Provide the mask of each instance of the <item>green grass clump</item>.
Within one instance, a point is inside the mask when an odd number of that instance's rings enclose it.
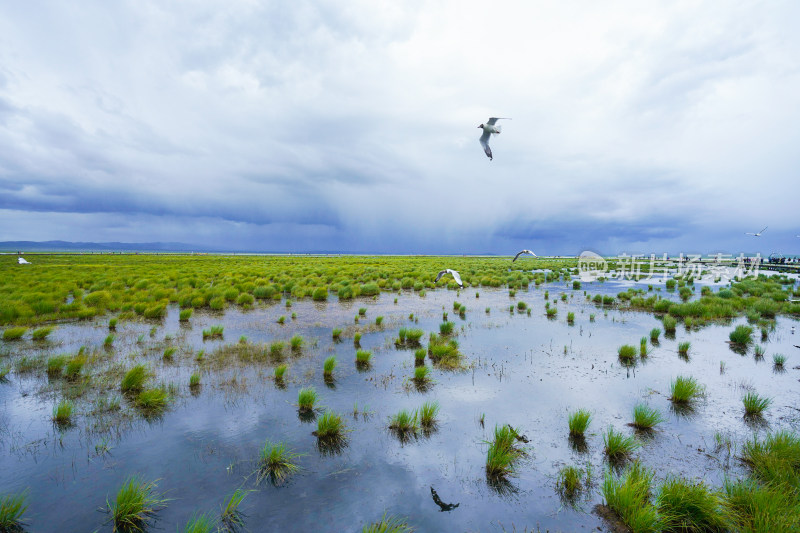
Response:
[[[282,341],[273,341],[269,346],[269,354],[273,359],[278,360],[282,358],[285,345]]]
[[[177,351],[177,347],[169,347],[165,349],[165,350],[162,357],[164,361],[172,361],[174,357],[175,352]]]
[[[189,308],[188,309],[184,309],[180,311],[179,317],[179,321],[182,322],[188,322],[191,317],[193,313],[193,309]]]
[[[55,356],[49,358],[47,362],[47,373],[50,378],[59,377],[62,373],[65,366],[67,362],[67,356],[61,355]]]
[[[118,319],[116,318],[112,318],[111,320],[110,318],[108,325],[108,329],[113,331],[116,330],[117,322],[118,324]]]
[[[218,325],[214,325],[216,326],[212,326],[208,329],[203,330],[202,335],[204,340],[206,339],[223,338],[224,334],[224,326]]]
[[[757,345],[755,346],[754,347],[754,356],[758,359],[759,359],[763,358],[765,354],[765,350],[763,346]]]
[[[131,476],[117,492],[116,500],[112,503],[107,500],[107,507],[111,515],[115,530],[126,531],[142,531],[146,529],[147,523],[159,508],[165,507],[167,500],[155,492],[157,481],[148,482],[142,481],[136,476]]]
[[[362,333],[360,332],[356,332],[354,335],[354,346],[358,347],[359,345],[360,347],[360,341],[362,337]]]
[[[427,366],[417,366],[414,371],[414,376],[413,378],[414,382],[420,385],[428,383],[430,380],[429,376],[430,370]]]
[[[684,342],[679,343],[678,348],[678,353],[683,356],[688,356],[688,353],[691,346],[691,342],[686,341]]]
[[[9,366],[4,366],[0,367],[0,382],[2,382],[6,380],[7,376],[11,370]]]
[[[784,367],[786,360],[786,356],[782,354],[776,353],[777,354],[773,354],[773,362],[775,367],[782,368]]]
[[[624,362],[630,362],[634,360],[636,356],[637,352],[635,347],[631,345],[624,345],[619,347],[618,352],[619,359]]]
[[[189,384],[190,388],[196,388],[200,385],[201,379],[199,374],[197,373],[193,373],[190,377]]]
[[[659,341],[659,337],[662,331],[658,328],[653,328],[650,332],[650,339],[651,343],[656,343]]]
[[[377,318],[376,316],[375,325],[377,326],[381,326],[382,323],[384,318],[383,316],[378,316]]]
[[[168,396],[167,391],[161,388],[150,389],[142,390],[136,397],[135,402],[137,406],[145,410],[154,411],[158,411],[162,410],[166,407],[168,400]]]
[[[0,530],[10,532],[19,531],[23,531],[23,517],[28,507],[26,500],[28,496],[28,490],[17,493],[8,493],[0,495]]]
[[[419,345],[421,339],[425,332],[422,329],[414,328],[412,329],[408,329],[406,333],[405,341],[408,345],[413,346]]]
[[[226,504],[222,509],[220,520],[224,526],[223,531],[237,531],[243,528],[244,524],[243,518],[239,508],[242,502],[249,492],[241,489],[236,489],[228,499]]]
[[[65,377],[70,380],[74,381],[79,377],[82,370],[84,366],[86,361],[86,357],[82,355],[78,355],[71,358],[67,363],[65,367]]]
[[[11,341],[20,339],[27,331],[28,327],[11,327],[4,330],[2,337],[4,341]]]
[[[323,364],[323,373],[324,377],[328,379],[332,378],[333,371],[337,364],[336,356],[330,356],[326,358]]]
[[[104,342],[104,346],[108,347],[112,346],[115,339],[115,335],[111,334],[110,334],[105,338]]]
[[[580,438],[584,437],[585,432],[588,427],[591,420],[591,414],[588,410],[580,409],[571,413],[568,418],[569,434],[574,437]]]
[[[633,436],[626,436],[621,433],[614,430],[612,426],[603,435],[605,453],[611,461],[620,461],[626,458],[641,445]]]
[[[427,353],[425,349],[426,348],[420,348],[415,351],[414,357],[415,355],[415,364],[419,365],[420,364],[424,364],[424,361]]]
[[[675,333],[677,324],[677,320],[673,317],[669,315],[665,315],[662,320],[662,323],[664,327],[665,332],[673,334]]]
[[[549,318],[555,318],[557,315],[557,308],[553,307],[548,307],[546,310],[546,316]]]
[[[524,454],[516,445],[517,430],[508,425],[503,426],[495,426],[494,435],[494,440],[490,443],[487,451],[486,470],[487,477],[491,480],[503,479],[514,474],[516,461]]]
[[[41,341],[46,339],[55,328],[54,326],[48,326],[46,327],[38,328],[32,332],[32,339],[35,341]]]
[[[727,507],[729,511],[731,530],[752,533],[761,532],[796,531],[800,530],[800,508],[793,490],[784,490],[780,485],[772,484],[760,484],[751,478],[735,481],[726,480],[724,487]]]
[[[729,340],[733,343],[738,345],[745,346],[752,342],[752,336],[753,328],[749,326],[739,325],[729,335]]]
[[[606,472],[601,490],[607,506],[618,515],[621,520],[634,533],[656,533],[662,530],[658,514],[655,508],[650,502],[652,480],[654,473],[643,466],[636,460],[620,477],[615,477],[611,471]]]
[[[415,433],[419,430],[418,417],[417,411],[410,411],[403,409],[391,417],[390,421],[389,428],[399,433]]]
[[[334,328],[332,331],[332,339],[336,341],[340,340],[341,338],[342,330],[339,328]]]
[[[569,465],[561,468],[558,473],[556,486],[560,493],[570,500],[581,491],[584,486],[584,470],[575,466]]]
[[[268,477],[273,484],[278,485],[284,481],[291,475],[297,472],[300,468],[295,462],[301,455],[288,451],[284,443],[271,443],[267,440],[260,451],[258,466],[257,483]]]
[[[451,335],[453,331],[454,327],[454,323],[449,321],[445,321],[439,325],[439,330],[441,335]]]
[[[208,513],[202,513],[204,514],[193,515],[186,524],[183,530],[183,533],[213,533],[216,529],[216,519]]]
[[[569,324],[573,324],[574,322],[575,316],[574,312],[568,312],[567,315],[567,323]]]
[[[279,382],[283,380],[286,371],[288,367],[285,363],[280,365],[276,366],[274,370],[274,376],[275,380]]]
[[[290,340],[290,346],[292,351],[297,351],[301,350],[304,343],[304,338],[299,335],[294,335]]]
[[[788,430],[780,430],[769,434],[761,441],[756,437],[744,444],[742,451],[742,458],[752,469],[755,476],[758,480],[765,484],[777,486],[795,491],[800,483],[800,436]]]
[[[278,318],[277,323],[281,325],[284,325],[286,321],[286,317],[282,315]]]
[[[135,366],[126,372],[121,382],[121,392],[140,392],[144,387],[144,385],[148,378],[148,371],[146,367],[140,364]]]
[[[761,398],[756,392],[750,391],[743,396],[742,400],[745,410],[745,416],[760,416],[768,408],[772,401],[770,398]]]
[[[372,356],[372,352],[360,349],[356,351],[356,364],[366,366],[370,364]]]
[[[437,416],[440,409],[439,403],[435,401],[423,403],[418,412],[420,424],[424,429],[429,429],[435,426],[437,421]]]
[[[74,408],[74,404],[69,400],[61,400],[53,409],[53,413],[52,420],[58,424],[65,425],[69,424]]]
[[[670,400],[676,403],[685,404],[690,402],[703,394],[703,387],[692,377],[686,377],[680,376],[671,382],[670,389],[671,393]]]
[[[658,410],[645,404],[637,404],[634,408],[634,420],[632,424],[636,429],[644,430],[651,429],[665,420]]]
[[[380,521],[369,525],[362,528],[362,533],[411,533],[415,530],[408,525],[405,520],[397,517],[384,515]]]
[[[343,420],[340,416],[327,410],[317,421],[317,431],[313,433],[320,439],[328,440],[341,437],[345,428]]]
[[[712,490],[703,483],[691,483],[682,478],[670,476],[662,484],[656,497],[656,507],[663,526],[663,531],[720,532],[727,531],[729,521],[725,502],[720,492]]]
[[[318,398],[316,391],[313,387],[309,387],[300,390],[298,394],[298,404],[300,412],[309,412],[313,410],[316,402]]]
[[[365,316],[367,312],[367,308],[362,308],[364,307],[360,308],[359,307],[358,314],[361,316]]]

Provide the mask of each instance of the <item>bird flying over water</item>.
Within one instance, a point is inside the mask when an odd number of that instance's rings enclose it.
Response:
[[[767,229],[767,226],[765,226],[762,230],[756,233],[753,233],[747,232],[744,234],[754,236],[756,237],[760,237],[763,232]]]
[[[501,134],[501,126],[496,126],[496,121],[502,119],[511,119],[506,117],[492,117],[484,124],[480,124],[477,128],[482,128],[483,132],[479,140],[487,156],[491,160],[493,160],[492,150],[489,146],[489,141],[491,134]]]
[[[21,257],[18,257],[18,264],[31,264],[28,261]]]
[[[451,274],[456,282],[457,282],[459,286],[463,288],[463,284],[459,274],[457,271],[450,269],[447,269],[440,271],[435,280],[435,283],[439,281],[443,276],[447,274]]]
[[[533,251],[525,249],[516,254],[516,255],[512,261],[513,262],[517,260],[520,255],[527,254],[531,255],[535,257],[538,257]]]

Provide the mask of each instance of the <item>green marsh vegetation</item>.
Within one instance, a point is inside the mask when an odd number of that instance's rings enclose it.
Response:
[[[288,368],[287,364],[282,364],[274,367],[274,378],[276,382],[281,383],[283,382],[285,374]],[[313,401],[312,406],[313,408]]]
[[[688,404],[704,394],[704,387],[697,382],[694,377],[677,376],[670,384],[670,390],[671,394],[669,399],[676,404]]]
[[[372,357],[372,352],[364,350],[359,349],[356,352],[355,360],[356,358],[356,365],[361,368],[367,368],[370,366]]]
[[[486,466],[486,473],[487,479],[490,483],[503,480],[515,473],[518,460],[524,455],[524,451],[516,445],[519,434],[516,429],[507,424],[502,426],[495,426],[494,433],[494,439],[490,442],[486,442],[489,446],[487,451]]]
[[[632,365],[635,361],[637,353],[636,348],[632,345],[623,345],[618,348],[618,356],[621,363],[626,366]]]
[[[342,329],[338,328],[334,328],[332,331],[332,339],[335,341],[341,341]]]
[[[24,515],[27,511],[28,505],[26,501],[28,497],[28,491],[26,490],[16,493],[5,493],[0,496],[0,530],[10,532],[19,531],[23,531],[24,525]]]
[[[411,533],[415,530],[408,525],[407,521],[399,517],[384,515],[380,521],[371,524],[362,528],[362,533]]]
[[[239,508],[243,500],[250,492],[237,488],[227,500],[221,511],[220,521],[223,526],[223,531],[238,531],[244,527],[244,518]]]
[[[772,401],[770,398],[762,397],[753,391],[749,391],[743,396],[742,400],[745,410],[745,416],[753,417],[762,416],[763,412],[771,405]]]
[[[61,426],[68,426],[71,422],[71,418],[74,408],[74,403],[69,400],[61,400],[53,409],[52,421]]]
[[[559,469],[557,476],[556,488],[562,496],[568,500],[573,500],[582,491],[588,488],[590,481],[587,471],[574,465],[568,465]]]
[[[317,419],[317,430],[312,433],[322,441],[331,441],[341,439],[345,430],[345,425],[341,416],[330,411],[327,411]]]
[[[753,328],[749,326],[739,325],[729,334],[729,338],[732,344],[733,344],[745,347],[752,342],[752,336]]]
[[[12,341],[21,339],[27,331],[28,327],[12,327],[5,329],[1,338],[5,341]]]
[[[149,372],[146,366],[141,364],[133,367],[126,372],[121,382],[120,388],[123,393],[137,393],[143,390],[145,384],[149,377]]]
[[[194,514],[186,524],[183,530],[183,533],[212,533],[216,531],[217,523],[216,518],[209,513]]]
[[[191,317],[193,313],[193,309],[189,308],[188,309],[184,309],[180,311],[179,316],[179,321],[182,322],[188,322]]]
[[[318,399],[317,391],[312,387],[308,387],[300,390],[298,394],[298,407],[301,412],[313,412],[314,406]]]
[[[615,431],[613,427],[609,426],[607,430],[603,435],[604,447],[604,452],[611,462],[619,463],[625,460],[637,449],[641,446],[634,436],[626,436],[619,432]]]
[[[293,352],[297,352],[301,350],[305,342],[303,337],[299,335],[293,335],[290,340],[290,347]]]
[[[425,367],[423,362],[422,366],[416,366],[414,370],[414,375],[412,379],[418,387],[423,387],[429,384],[431,380],[429,376],[430,370],[426,365]]]
[[[778,368],[783,369],[786,361],[786,356],[782,354],[776,353],[774,354],[773,355],[773,363],[776,368]]]
[[[392,430],[403,440],[407,437],[414,436],[419,431],[418,412],[402,409],[390,418],[389,428]]]
[[[634,408],[632,426],[639,430],[650,430],[660,423],[665,422],[664,418],[658,410],[649,406],[646,404],[641,403],[636,405]]]
[[[584,439],[585,433],[591,421],[592,415],[588,410],[580,409],[569,414],[568,419],[569,435],[574,438]]]
[[[220,339],[224,337],[224,326],[220,325],[216,325],[211,327],[208,329],[204,329],[202,332],[203,339],[215,339],[220,338]]]
[[[330,356],[324,360],[323,367],[323,375],[326,380],[330,380],[333,379],[333,371],[337,365],[337,360],[335,356]]]
[[[414,357],[415,355],[415,366],[420,366],[425,364],[425,358],[427,354],[425,348],[420,348],[415,351]]]
[[[291,475],[299,471],[299,467],[296,462],[302,455],[289,451],[284,443],[271,443],[267,440],[264,445],[260,450],[257,473],[257,484],[265,479],[269,479],[272,484],[276,486],[280,485]]]
[[[158,480],[149,482],[141,480],[138,476],[131,476],[123,484],[118,491],[114,502],[107,501],[107,508],[110,514],[115,530],[124,531],[143,531],[158,509],[165,507],[168,500],[156,492]]]
[[[440,407],[439,403],[436,401],[430,401],[422,404],[418,411],[420,425],[424,430],[429,431],[435,428]]]
[[[659,328],[653,328],[650,332],[650,338],[651,344],[655,345],[658,344],[661,331]]]
[[[46,339],[52,332],[55,328],[55,326],[48,326],[42,327],[37,329],[32,332],[32,340],[37,341],[42,341]]]
[[[678,344],[678,354],[684,357],[688,357],[689,351],[691,346],[691,342],[685,341]]]
[[[433,363],[441,368],[454,370],[463,368],[463,356],[459,350],[459,343],[454,339],[449,339],[431,332],[429,338],[428,355]]]

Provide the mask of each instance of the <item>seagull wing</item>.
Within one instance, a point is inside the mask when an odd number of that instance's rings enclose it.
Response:
[[[489,143],[490,133],[484,130],[484,132],[479,140],[481,145],[483,148],[486,155],[492,160],[493,158],[492,152]]]
[[[746,232],[745,234],[747,235],[751,235],[754,236],[758,234],[754,233]]]
[[[513,262],[517,260],[519,256],[526,252],[524,250],[517,253],[512,261]]]
[[[460,287],[464,287],[460,276],[458,272],[457,271],[448,269],[448,271],[453,277]]]
[[[759,234],[764,232],[767,228],[768,227],[764,227],[759,233]]]
[[[498,121],[496,120],[505,119],[511,120],[507,117],[490,117],[487,123],[487,124],[492,125],[493,125]]]
[[[435,280],[435,284],[436,283],[449,271],[446,270],[444,270],[439,272]]]

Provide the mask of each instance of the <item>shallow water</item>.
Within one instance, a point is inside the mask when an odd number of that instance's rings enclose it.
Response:
[[[633,406],[644,399],[668,418],[634,454],[663,477],[674,473],[720,486],[724,477],[744,475],[743,467],[724,450],[715,452],[714,432],[726,433],[739,445],[756,432],[799,425],[799,338],[790,333],[794,320],[779,318],[762,360],[735,353],[727,346],[728,333],[744,319],[687,332],[680,324],[675,338],[665,338],[634,368],[622,368],[616,354],[620,344],[635,344],[661,323],[651,314],[599,308],[584,299],[583,292],[614,294],[631,286],[624,282],[584,283],[581,291],[571,291],[571,284],[553,283],[509,296],[506,289],[435,290],[422,297],[411,291],[372,299],[321,303],[300,300],[287,310],[281,302],[247,311],[232,309],[225,314],[195,313],[188,327],[180,326],[176,308],[160,323],[120,323],[109,361],[148,361],[160,381],[177,383],[180,395],[160,418],[148,421],[123,404],[134,417],[101,427],[90,406],[78,400],[76,425],[60,432],[50,421],[55,395],[40,391],[47,378],[12,372],[0,389],[0,486],[4,492],[30,488],[29,531],[111,530],[104,507],[130,473],[157,480],[171,502],[157,513],[157,527],[172,530],[196,512],[217,511],[235,488],[253,489],[241,506],[248,530],[357,530],[387,513],[406,517],[418,530],[495,531],[541,527],[555,532],[607,528],[591,508],[602,500],[597,487],[605,468],[602,433],[609,425],[629,435]],[[290,358],[286,389],[280,390],[271,379],[272,365],[236,365],[204,374],[200,392],[190,395],[187,378],[196,368],[193,354],[246,336],[250,342],[287,341],[294,333],[305,336],[307,344],[302,356]],[[414,367],[413,349],[396,350],[392,341],[402,325],[436,332],[444,310],[456,324],[457,338],[471,368],[460,373],[433,369],[434,386],[421,393],[408,383]],[[484,471],[486,448],[495,424],[512,424],[530,439],[527,456],[503,492],[488,486]],[[311,384],[317,389],[323,406],[343,415],[348,426],[345,447],[335,454],[319,453],[312,423],[301,421],[295,405],[298,389]],[[17,342],[0,345],[12,361],[23,355],[73,353],[82,345],[101,347],[108,332],[105,319],[96,323],[61,324],[47,343]],[[299,454],[302,471],[280,487],[257,483],[252,471],[264,440],[282,441]],[[387,429],[388,417],[403,408],[415,409],[430,399],[442,405],[436,433],[403,443]],[[372,369],[362,373],[355,368],[352,335],[333,343],[330,329],[352,327],[359,307],[369,308],[361,327],[384,315],[383,329],[362,335],[361,346],[374,352]],[[566,463],[591,467],[596,485],[572,506],[562,501],[555,488],[557,470]],[[669,381],[677,375],[692,375],[707,387],[707,395],[690,414],[670,411]],[[567,437],[567,414],[576,408],[588,408],[593,414],[585,451],[573,450]],[[775,399],[761,426],[744,420],[741,395],[751,388]],[[333,388],[322,381],[322,360],[333,353],[339,360]],[[225,326],[225,341],[202,341],[202,330],[217,323]],[[161,361],[167,334],[179,349],[174,364]],[[450,512],[441,512],[430,496],[433,486],[444,502],[460,504]],[[544,316],[545,289],[559,311],[553,321]],[[774,371],[771,357],[776,352],[789,356],[784,373]],[[692,342],[689,360],[679,358],[676,345],[685,339]],[[507,310],[521,300],[533,308],[531,316]],[[454,300],[468,305],[464,321],[451,311]],[[355,403],[370,414],[352,416]],[[567,311],[575,312],[575,325],[566,324]],[[570,296],[568,302],[556,301],[562,291]],[[275,322],[282,314],[288,318],[284,326]],[[94,447],[106,443],[108,454]],[[408,321],[413,312],[419,323]]]

